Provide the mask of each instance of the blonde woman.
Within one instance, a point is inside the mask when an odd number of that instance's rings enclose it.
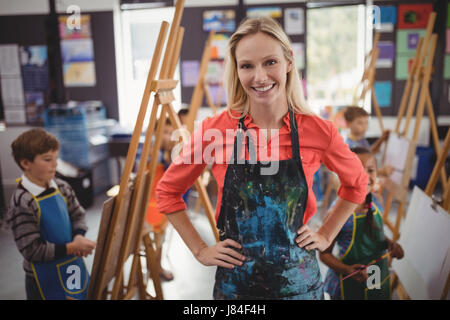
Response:
[[[329,246],[358,203],[364,202],[368,178],[358,158],[350,151],[332,124],[314,115],[305,103],[299,77],[294,63],[290,41],[277,22],[269,18],[246,19],[229,40],[225,79],[229,105],[226,111],[204,121],[179,156],[167,170],[157,186],[158,209],[168,218],[198,261],[207,266],[218,266],[213,295],[215,299],[323,299],[323,288],[315,250],[323,251]],[[218,185],[218,198],[216,210],[216,219],[221,241],[210,247],[203,241],[187,217],[182,196],[209,163]],[[317,232],[310,229],[306,224],[316,211],[316,204],[312,189],[312,176],[322,163],[337,173],[341,181],[338,200]]]

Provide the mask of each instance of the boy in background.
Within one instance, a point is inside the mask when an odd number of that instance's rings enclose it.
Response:
[[[14,159],[23,172],[22,177],[18,179],[18,185],[10,200],[10,207],[7,214],[9,224],[12,229],[16,245],[24,258],[23,267],[26,273],[25,282],[27,299],[31,300],[40,299],[84,299],[87,293],[89,275],[82,258],[90,254],[95,247],[95,242],[84,237],[87,230],[85,218],[85,211],[80,205],[72,188],[65,181],[55,178],[59,146],[59,143],[55,137],[42,129],[32,129],[20,135],[11,145]]]
[[[370,150],[374,154],[378,153],[383,142],[387,140],[389,136],[390,130],[384,130],[380,138],[375,141],[371,146],[365,137],[368,126],[369,115],[363,108],[356,106],[350,106],[345,109],[344,113],[344,117],[348,128],[350,129],[350,133],[348,137],[345,141],[349,146],[349,148],[362,147]]]

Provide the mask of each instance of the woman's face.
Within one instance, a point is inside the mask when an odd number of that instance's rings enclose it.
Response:
[[[291,70],[292,66],[285,58],[280,43],[269,35],[260,32],[255,34],[245,36],[238,43],[235,51],[238,75],[240,81],[242,86],[249,98],[251,105],[267,105],[265,106],[276,105],[281,106],[286,103],[286,87],[287,73]]]
[[[375,157],[372,154],[366,153],[362,154],[358,154],[358,156],[362,163],[365,170],[369,177],[367,192],[372,192],[376,182],[377,172],[377,166]]]

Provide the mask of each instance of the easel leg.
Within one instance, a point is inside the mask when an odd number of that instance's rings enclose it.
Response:
[[[145,234],[143,237],[146,253],[147,267],[150,271],[151,277],[153,281],[154,286],[157,300],[163,300],[163,295],[161,286],[161,282],[159,272],[160,267],[156,258],[156,253],[153,247],[153,242],[149,234]]]

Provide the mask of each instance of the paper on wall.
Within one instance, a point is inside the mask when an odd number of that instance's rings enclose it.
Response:
[[[0,45],[0,76],[11,75],[20,75],[19,51],[19,46],[16,44],[10,44],[6,45]]]
[[[304,12],[303,8],[286,8],[284,11],[284,28],[285,32],[289,35],[300,35],[304,34]]]

